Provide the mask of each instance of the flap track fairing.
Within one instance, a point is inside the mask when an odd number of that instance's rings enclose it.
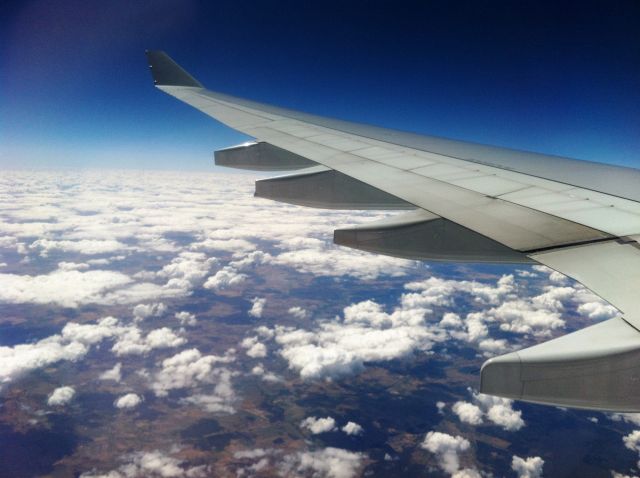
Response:
[[[412,209],[414,206],[394,196],[339,172],[322,166],[317,166],[295,174],[265,179],[256,181],[255,196],[296,205],[327,209],[358,210],[381,210]]]
[[[482,366],[480,391],[483,393],[538,403],[590,409],[626,412],[640,412],[640,332],[622,318],[611,319],[547,342],[529,348],[490,359]]]
[[[426,211],[420,209],[412,212],[371,223],[334,231],[334,243],[353,248],[398,257],[416,260],[426,260],[452,262],[529,263],[534,262],[523,254],[471,230]]]
[[[233,168],[260,171],[283,171],[294,170],[316,166],[316,163],[308,159],[272,145],[266,142],[253,142],[219,150],[214,152],[214,160],[216,165]]]

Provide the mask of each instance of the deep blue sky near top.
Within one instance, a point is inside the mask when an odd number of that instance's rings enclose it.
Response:
[[[636,1],[454,1],[390,2],[366,1],[221,1],[201,2],[182,0],[134,1],[40,1],[4,2],[0,8],[0,167],[107,167],[211,169],[212,151],[246,139],[153,88],[144,55],[144,49],[164,49],[210,89],[319,114],[417,132],[612,163],[640,167],[640,3]]]

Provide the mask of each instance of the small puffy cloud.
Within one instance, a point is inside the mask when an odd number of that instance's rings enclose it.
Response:
[[[532,457],[522,458],[514,455],[512,459],[512,470],[516,472],[518,478],[541,478],[543,469],[544,461],[541,457]]]
[[[288,313],[294,317],[294,318],[299,319],[301,320],[306,318],[307,316],[307,312],[304,308],[297,306],[295,306],[288,309]]]
[[[457,415],[462,422],[467,423],[473,425],[478,425],[484,422],[482,418],[483,414],[481,409],[476,405],[463,401],[459,401],[454,404],[452,408],[453,412]]]
[[[589,302],[579,305],[577,310],[579,314],[585,315],[591,319],[596,320],[604,320],[616,317],[620,315],[620,313],[617,309],[612,306],[601,301],[597,301],[595,302]]]
[[[157,396],[166,396],[169,390],[185,388],[190,388],[200,383],[208,383],[215,365],[219,363],[229,363],[234,360],[232,356],[221,356],[209,355],[203,356],[198,349],[188,349],[162,361],[162,369],[155,376],[155,380],[152,386]]]
[[[367,455],[361,453],[353,452],[338,448],[328,447],[323,449],[314,451],[303,451],[287,455],[283,457],[279,465],[281,475],[286,476],[311,476],[319,478],[352,478],[356,476],[360,470]]]
[[[309,430],[312,434],[318,434],[333,431],[336,429],[336,422],[332,417],[318,418],[312,416],[304,419],[300,424],[301,428],[305,428]]]
[[[80,324],[71,322],[66,324],[62,330],[61,334],[63,339],[72,342],[78,342],[88,346],[96,344],[106,338],[114,337],[123,332],[126,328],[121,326],[118,320],[113,317],[107,317],[102,319],[96,324]]]
[[[563,274],[559,272],[555,271],[552,271],[549,275],[549,280],[553,282],[561,284],[567,282],[567,277]]]
[[[198,406],[211,413],[234,413],[234,409],[233,404],[237,398],[231,383],[231,379],[234,374],[230,371],[222,368],[212,370],[210,381],[215,381],[215,386],[210,393],[197,393],[181,400],[181,402],[193,404]]]
[[[246,349],[246,353],[249,357],[256,358],[261,358],[266,357],[267,353],[267,349],[265,345],[257,340],[259,340],[257,336],[245,338],[241,343],[241,346]]]
[[[47,402],[48,406],[59,406],[64,405],[70,402],[74,397],[76,393],[75,389],[69,386],[64,386],[55,389],[49,396]]]
[[[252,306],[248,313],[252,316],[258,318],[262,317],[263,310],[266,303],[266,298],[261,298],[255,297],[252,301]]]
[[[167,310],[167,306],[163,303],[152,303],[150,304],[140,304],[136,305],[133,309],[134,318],[137,320],[142,320],[151,317],[157,317],[163,315]]]
[[[168,285],[172,285],[187,289],[199,284],[206,276],[209,272],[212,266],[217,263],[217,259],[208,257],[203,253],[186,251],[182,252],[169,263],[162,268],[157,274],[157,276],[169,279]]]
[[[199,391],[181,400],[182,402],[197,405],[211,412],[217,412],[232,413],[234,410],[232,405],[236,398],[231,381],[234,373],[223,366],[215,367],[219,364],[227,364],[233,362],[235,358],[231,352],[223,356],[203,355],[196,349],[188,349],[162,361],[162,368],[152,376],[152,387],[157,397],[167,396],[171,390],[188,389],[205,389],[209,391]]]
[[[121,409],[129,409],[137,407],[142,401],[142,398],[138,395],[134,393],[128,393],[118,398],[114,403],[114,407]]]
[[[625,447],[633,451],[640,452],[640,430],[636,430],[623,437],[623,442]]]
[[[269,382],[281,382],[282,378],[271,372],[266,371],[262,364],[258,364],[252,368],[251,372],[253,375],[260,376],[264,381]]]
[[[363,432],[363,427],[355,422],[350,421],[340,429],[348,435],[361,435]]]
[[[440,322],[440,325],[443,327],[458,328],[463,326],[463,322],[458,314],[450,312],[446,312]]]
[[[137,452],[124,457],[122,465],[116,469],[103,473],[94,471],[81,474],[80,478],[124,478],[147,477],[178,478],[204,478],[210,475],[207,468],[203,466],[189,467],[184,464],[184,461],[173,457],[169,454],[156,450],[148,452]]]
[[[254,251],[247,254],[240,254],[241,258],[237,258],[237,259],[230,262],[229,266],[239,271],[245,271],[249,269],[253,268],[259,265],[269,264],[272,259],[271,255],[262,251]]]
[[[112,351],[118,356],[133,355],[140,355],[145,354],[155,349],[168,348],[174,348],[186,343],[186,339],[175,334],[171,329],[164,327],[150,331],[145,337],[142,332],[138,327],[128,327],[119,335],[117,340],[112,347]]]
[[[186,326],[193,326],[197,324],[197,320],[194,314],[190,313],[186,311],[180,311],[182,312],[175,313],[174,317],[179,321],[181,325]]]
[[[508,344],[506,340],[500,339],[484,338],[478,342],[478,347],[485,355],[492,356],[505,352],[508,348]]]
[[[104,380],[108,380],[118,382],[120,382],[122,377],[121,371],[122,365],[121,363],[117,363],[113,368],[106,371],[99,375],[99,379]]]
[[[502,428],[507,431],[517,431],[526,425],[522,417],[522,411],[512,409],[513,400],[472,392],[469,388],[474,403],[459,401],[454,404],[452,408],[454,412],[462,422],[474,425],[480,425],[484,423],[485,419]]]
[[[466,439],[460,436],[453,436],[445,433],[434,431],[430,431],[426,435],[421,447],[436,455],[439,467],[447,473],[453,474],[459,471],[460,463],[459,454],[470,448],[470,442]]]
[[[147,334],[145,342],[150,349],[163,348],[174,348],[186,343],[186,339],[178,336],[170,329],[166,327],[153,330]]]
[[[245,274],[239,272],[235,269],[226,265],[224,268],[218,271],[212,276],[207,279],[203,286],[204,288],[216,290],[222,290],[243,284],[248,276]]]
[[[522,417],[522,411],[512,409],[513,401],[505,398],[497,397],[478,393],[474,395],[474,399],[482,409],[487,419],[507,431],[517,431],[526,425]]]

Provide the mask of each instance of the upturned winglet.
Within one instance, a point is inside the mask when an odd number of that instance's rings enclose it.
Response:
[[[163,51],[157,50],[153,51],[147,50],[146,54],[148,62],[155,85],[160,86],[173,86],[196,87],[201,88],[204,86],[194,78],[173,60]]]

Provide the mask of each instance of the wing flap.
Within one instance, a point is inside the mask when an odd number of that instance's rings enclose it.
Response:
[[[378,221],[350,228],[334,230],[334,243],[361,250],[415,260],[428,260],[448,262],[455,261],[501,263],[523,263],[532,262],[527,256],[470,230],[421,209]]]

